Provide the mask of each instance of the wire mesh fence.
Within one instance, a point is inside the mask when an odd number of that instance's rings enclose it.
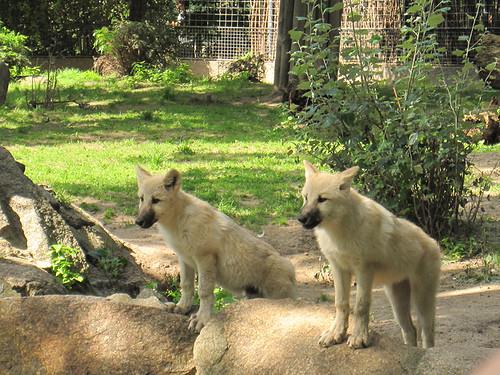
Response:
[[[220,60],[235,59],[247,53],[264,56],[265,60],[270,61],[275,60],[277,28],[279,13],[279,0],[191,0],[181,12],[180,33],[181,48],[179,53],[181,58],[203,58]]]
[[[352,7],[362,15],[362,19],[355,23],[355,27],[361,31],[357,37],[360,45],[366,45],[372,36],[376,34],[380,36],[377,47],[381,49],[380,58],[387,63],[397,63],[400,51],[398,47],[401,37],[401,27],[405,22],[405,13],[411,4],[411,0],[362,0]],[[439,47],[445,47],[446,51],[441,57],[441,61],[445,64],[457,64],[461,62],[461,57],[454,54],[453,51],[465,48],[467,42],[459,36],[470,34],[476,12],[477,1],[465,0],[451,0],[447,5],[450,9],[444,16],[445,20],[435,31]],[[500,0],[484,0],[484,6],[479,19],[488,31],[500,35]],[[341,51],[352,46],[353,40],[352,22],[348,20],[348,11],[344,11],[342,18],[341,35]],[[473,38],[477,38],[480,32],[473,32]],[[343,60],[350,60],[345,56]]]

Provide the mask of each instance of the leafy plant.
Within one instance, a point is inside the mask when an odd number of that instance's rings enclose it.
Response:
[[[55,244],[50,247],[51,265],[51,270],[61,284],[68,288],[72,287],[78,283],[82,283],[85,279],[84,275],[86,268],[82,260],[82,255],[79,250],[62,244]]]
[[[237,76],[242,73],[246,73],[246,78],[251,81],[256,82],[261,81],[264,77],[265,70],[264,69],[265,58],[264,55],[256,54],[250,52],[233,61],[228,65],[227,72],[230,75]]]
[[[214,307],[216,311],[220,311],[221,310],[230,304],[235,302],[237,301],[235,298],[231,293],[224,289],[219,287],[214,288],[215,302]]]
[[[328,262],[322,262],[320,266],[320,267],[319,271],[314,274],[314,278],[318,281],[321,281],[329,283],[333,283],[333,275],[332,275],[330,266]]]
[[[336,170],[342,170],[354,165],[362,167],[358,181],[365,192],[399,215],[407,217],[419,224],[429,233],[439,238],[456,232],[466,217],[471,225],[477,216],[467,214],[469,197],[477,195],[472,187],[465,184],[472,172],[468,157],[479,140],[466,131],[471,127],[463,119],[464,113],[480,107],[484,82],[472,78],[473,67],[469,57],[476,47],[477,33],[484,29],[480,21],[481,3],[477,4],[476,13],[472,15],[473,25],[469,34],[460,37],[466,44],[466,49],[454,52],[462,57],[462,67],[456,74],[446,75],[440,61],[445,49],[438,44],[435,32],[449,10],[448,1],[416,0],[411,3],[405,14],[406,23],[401,27],[400,58],[393,81],[382,81],[382,37],[373,31],[361,30],[357,26],[362,17],[356,2],[346,2],[345,10],[350,30],[339,58],[339,37],[327,21],[329,14],[340,10],[342,3],[329,7],[325,0],[309,0],[304,31],[294,30],[289,33],[296,48],[291,57],[294,66],[292,70],[298,81],[298,89],[304,90],[308,103],[304,109],[296,113],[299,123],[296,129],[298,151],[312,155],[320,162]]]
[[[23,69],[29,65],[28,55],[30,51],[26,45],[27,39],[29,37],[8,29],[0,20],[0,61],[4,62],[8,65],[12,77],[14,78],[20,75]]]
[[[97,259],[97,266],[102,270],[109,276],[114,279],[118,279],[123,273],[127,264],[127,259],[121,256],[114,256],[111,250],[105,248],[101,248],[96,251]]]
[[[107,27],[105,26],[97,29],[93,32],[94,42],[93,47],[101,54],[111,54],[113,51],[113,38],[115,37],[115,33]]]

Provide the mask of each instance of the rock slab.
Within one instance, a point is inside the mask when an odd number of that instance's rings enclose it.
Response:
[[[194,374],[194,365],[192,359],[192,348],[196,336],[188,331],[188,318],[182,315],[170,314],[161,309],[113,302],[100,297],[74,296],[42,296],[21,298],[0,298],[0,375],[39,374],[105,375],[126,374],[134,375],[181,374]]]

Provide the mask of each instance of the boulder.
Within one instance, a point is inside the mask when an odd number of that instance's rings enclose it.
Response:
[[[362,350],[352,350],[345,343],[325,349],[319,346],[318,341],[320,333],[327,329],[332,320],[333,311],[324,305],[306,303],[301,301],[253,299],[236,303],[226,308],[202,330],[194,345],[194,361],[199,374],[291,374],[327,374],[390,375],[413,374],[421,357],[424,353],[423,349],[410,348],[403,345],[400,337],[395,338],[373,332],[373,346]]]
[[[0,297],[26,296],[30,296],[52,294],[65,294],[67,291],[51,274],[28,263],[24,263],[13,260],[0,259]]]
[[[266,374],[287,375],[316,374],[343,375],[347,374],[364,375],[445,375],[468,375],[484,361],[496,352],[492,347],[473,347],[467,342],[458,342],[426,349],[405,346],[394,321],[374,321],[369,323],[373,345],[366,349],[352,350],[345,343],[322,349],[318,344],[319,335],[331,325],[334,313],[332,304],[313,304],[303,301],[254,299],[238,302],[227,307],[206,325],[196,340],[193,349],[195,365],[199,374],[216,374],[249,375]]]
[[[4,104],[6,100],[7,94],[10,78],[10,72],[8,67],[5,63],[0,61],[0,105]]]
[[[0,258],[8,259],[38,268],[46,269],[50,267],[50,245],[55,244],[62,244],[78,250],[77,262],[79,267],[87,270],[87,283],[78,291],[87,294],[108,295],[115,292],[125,292],[135,296],[146,282],[143,274],[131,255],[131,250],[121,241],[105,229],[96,219],[77,207],[60,201],[48,190],[35,184],[25,175],[23,166],[16,162],[6,148],[0,146],[0,228]],[[99,255],[100,250],[105,250],[109,257],[118,257],[126,259],[119,277],[108,273],[99,263]],[[6,275],[0,270],[0,280],[5,280]]]
[[[54,375],[65,374],[80,375],[149,374],[153,375],[168,374],[194,374],[194,365],[192,359],[192,348],[196,336],[188,331],[188,320],[186,316],[168,313],[161,309],[108,301],[104,298],[83,296],[57,296],[48,296],[17,298],[0,298],[0,374],[5,375],[34,374],[49,374]]]

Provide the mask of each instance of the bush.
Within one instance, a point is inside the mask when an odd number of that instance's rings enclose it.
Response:
[[[181,64],[168,68],[164,68],[148,64],[144,62],[138,62],[133,64],[131,72],[131,78],[134,83],[141,81],[147,81],[152,83],[165,84],[173,84],[186,83],[190,82],[193,78],[192,74],[187,64]]]
[[[172,64],[175,59],[178,42],[177,34],[173,27],[166,25],[160,28],[148,22],[139,22],[126,21],[115,24],[114,29],[102,28],[94,31],[95,40],[94,45],[97,50],[101,53],[112,55],[116,58],[124,71],[128,73],[132,71],[134,64],[141,62],[153,66],[164,68]]]
[[[227,70],[227,73],[234,76],[238,76],[242,73],[247,73],[247,79],[253,82],[257,82],[261,81],[264,77],[264,55],[255,55],[250,52],[235,60],[230,63]]]
[[[480,108],[481,95],[484,88],[482,82],[471,79],[472,65],[468,57],[473,48],[473,32],[482,30],[479,21],[480,5],[474,17],[474,28],[469,35],[460,37],[469,45],[465,50],[454,52],[463,58],[462,70],[448,77],[440,67],[439,59],[444,50],[438,46],[434,32],[443,19],[447,9],[430,0],[416,0],[406,13],[406,25],[402,27],[401,60],[395,72],[397,77],[392,83],[381,80],[381,60],[382,52],[380,35],[357,29],[357,22],[362,18],[355,7],[344,8],[353,33],[346,39],[347,47],[343,48],[341,58],[348,63],[339,64],[338,46],[339,40],[326,20],[330,12],[338,11],[341,5],[327,8],[327,1],[311,0],[304,31],[292,30],[290,35],[297,48],[291,55],[294,66],[292,73],[297,77],[299,90],[304,90],[308,103],[297,115],[299,123],[297,127],[298,149],[311,155],[334,170],[341,170],[357,164],[362,170],[359,180],[364,192],[373,197],[397,214],[408,217],[436,237],[445,236],[457,229],[465,215],[472,223],[476,217],[478,199],[473,205],[471,214],[467,204],[473,196],[481,195],[482,178],[473,178],[468,158],[478,141],[468,130],[471,126],[463,121],[464,112]],[[360,40],[368,40],[366,47]]]
[[[29,50],[26,46],[27,36],[21,34],[10,30],[0,21],[0,60],[8,64],[11,72],[11,76],[15,77],[21,74],[22,70],[29,65],[29,60],[28,58]]]

